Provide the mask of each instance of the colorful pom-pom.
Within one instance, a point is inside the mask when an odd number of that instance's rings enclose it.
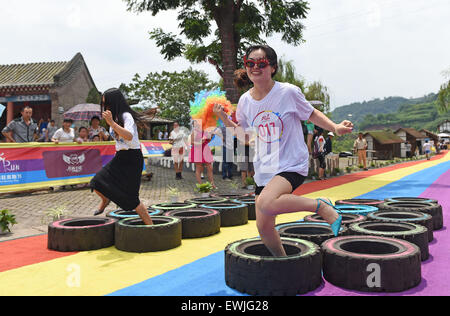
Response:
[[[190,102],[190,112],[191,118],[196,120],[200,119],[202,122],[202,129],[205,130],[211,127],[223,126],[223,122],[213,113],[213,108],[214,104],[219,104],[223,106],[224,112],[230,115],[235,111],[235,106],[232,105],[231,102],[227,100],[225,94],[227,94],[218,88],[210,91],[205,90],[195,93],[195,100]]]

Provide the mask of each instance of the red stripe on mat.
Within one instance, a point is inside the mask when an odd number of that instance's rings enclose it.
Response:
[[[376,175],[402,168],[409,167],[419,164],[427,162],[427,160],[423,160],[419,161],[414,161],[398,164],[392,166],[364,171],[352,174],[349,174],[325,180],[309,182],[301,186],[292,193],[298,195],[303,195],[322,190],[328,189],[336,186],[341,185]],[[443,158],[447,153],[447,151],[443,151],[438,155],[436,155],[431,158],[431,160],[438,160]]]
[[[47,248],[47,235],[42,235],[38,236],[30,237],[15,240],[0,242],[0,272],[15,269],[21,267],[51,260],[76,254],[78,252],[60,252],[49,250]]]

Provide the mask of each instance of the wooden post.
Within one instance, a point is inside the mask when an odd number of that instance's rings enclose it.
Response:
[[[7,102],[7,124],[9,124],[14,118],[14,103],[12,102]]]

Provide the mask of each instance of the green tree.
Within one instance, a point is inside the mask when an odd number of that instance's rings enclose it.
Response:
[[[143,80],[137,73],[133,78],[131,83],[127,85],[122,84],[121,88],[127,95],[129,99],[136,99],[147,104],[148,108],[157,106],[160,110],[159,116],[169,119],[179,121],[180,125],[188,126],[190,121],[190,108],[189,101],[193,100],[195,93],[204,89],[212,89],[217,85],[210,81],[206,73],[202,71],[197,71],[191,68],[181,72],[175,72],[149,73]]]
[[[101,93],[94,87],[89,90],[88,95],[86,99],[86,103],[99,104],[100,104],[101,98]]]
[[[328,114],[330,111],[330,100],[329,89],[319,81],[315,81],[310,84],[307,87],[305,94],[306,99],[309,100],[315,100],[322,101],[324,105],[322,109],[321,110],[322,112]]]
[[[278,69],[277,73],[274,77],[274,80],[281,82],[287,82],[297,86],[303,91],[305,91],[305,85],[306,85],[305,81],[302,77],[297,75],[296,72],[295,66],[294,66],[292,61],[286,61],[282,58],[280,58],[278,62]]]
[[[450,108],[450,79],[448,82],[442,85],[441,84],[440,90],[438,94],[437,101],[438,110],[440,114],[446,113]]]
[[[180,39],[179,35],[164,32],[160,27],[150,31],[150,38],[154,40],[167,61],[182,56],[193,62],[198,63],[207,61],[216,67],[217,71],[224,81],[224,88],[231,103],[237,103],[240,94],[233,84],[234,71],[242,65],[242,59],[246,47],[255,43],[265,43],[261,36],[270,36],[276,33],[282,34],[282,40],[296,46],[303,42],[303,31],[304,27],[301,22],[305,18],[309,9],[307,1],[259,0],[124,0],[127,4],[127,9],[136,13],[150,11],[154,17],[161,11],[172,10],[178,10],[178,16],[180,35],[184,36],[185,40]],[[212,38],[209,42],[205,39]]]

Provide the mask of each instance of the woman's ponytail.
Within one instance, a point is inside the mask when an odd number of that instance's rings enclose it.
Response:
[[[252,83],[252,82],[249,78],[245,69],[237,69],[234,73],[234,83],[237,88],[241,89],[248,88]]]

